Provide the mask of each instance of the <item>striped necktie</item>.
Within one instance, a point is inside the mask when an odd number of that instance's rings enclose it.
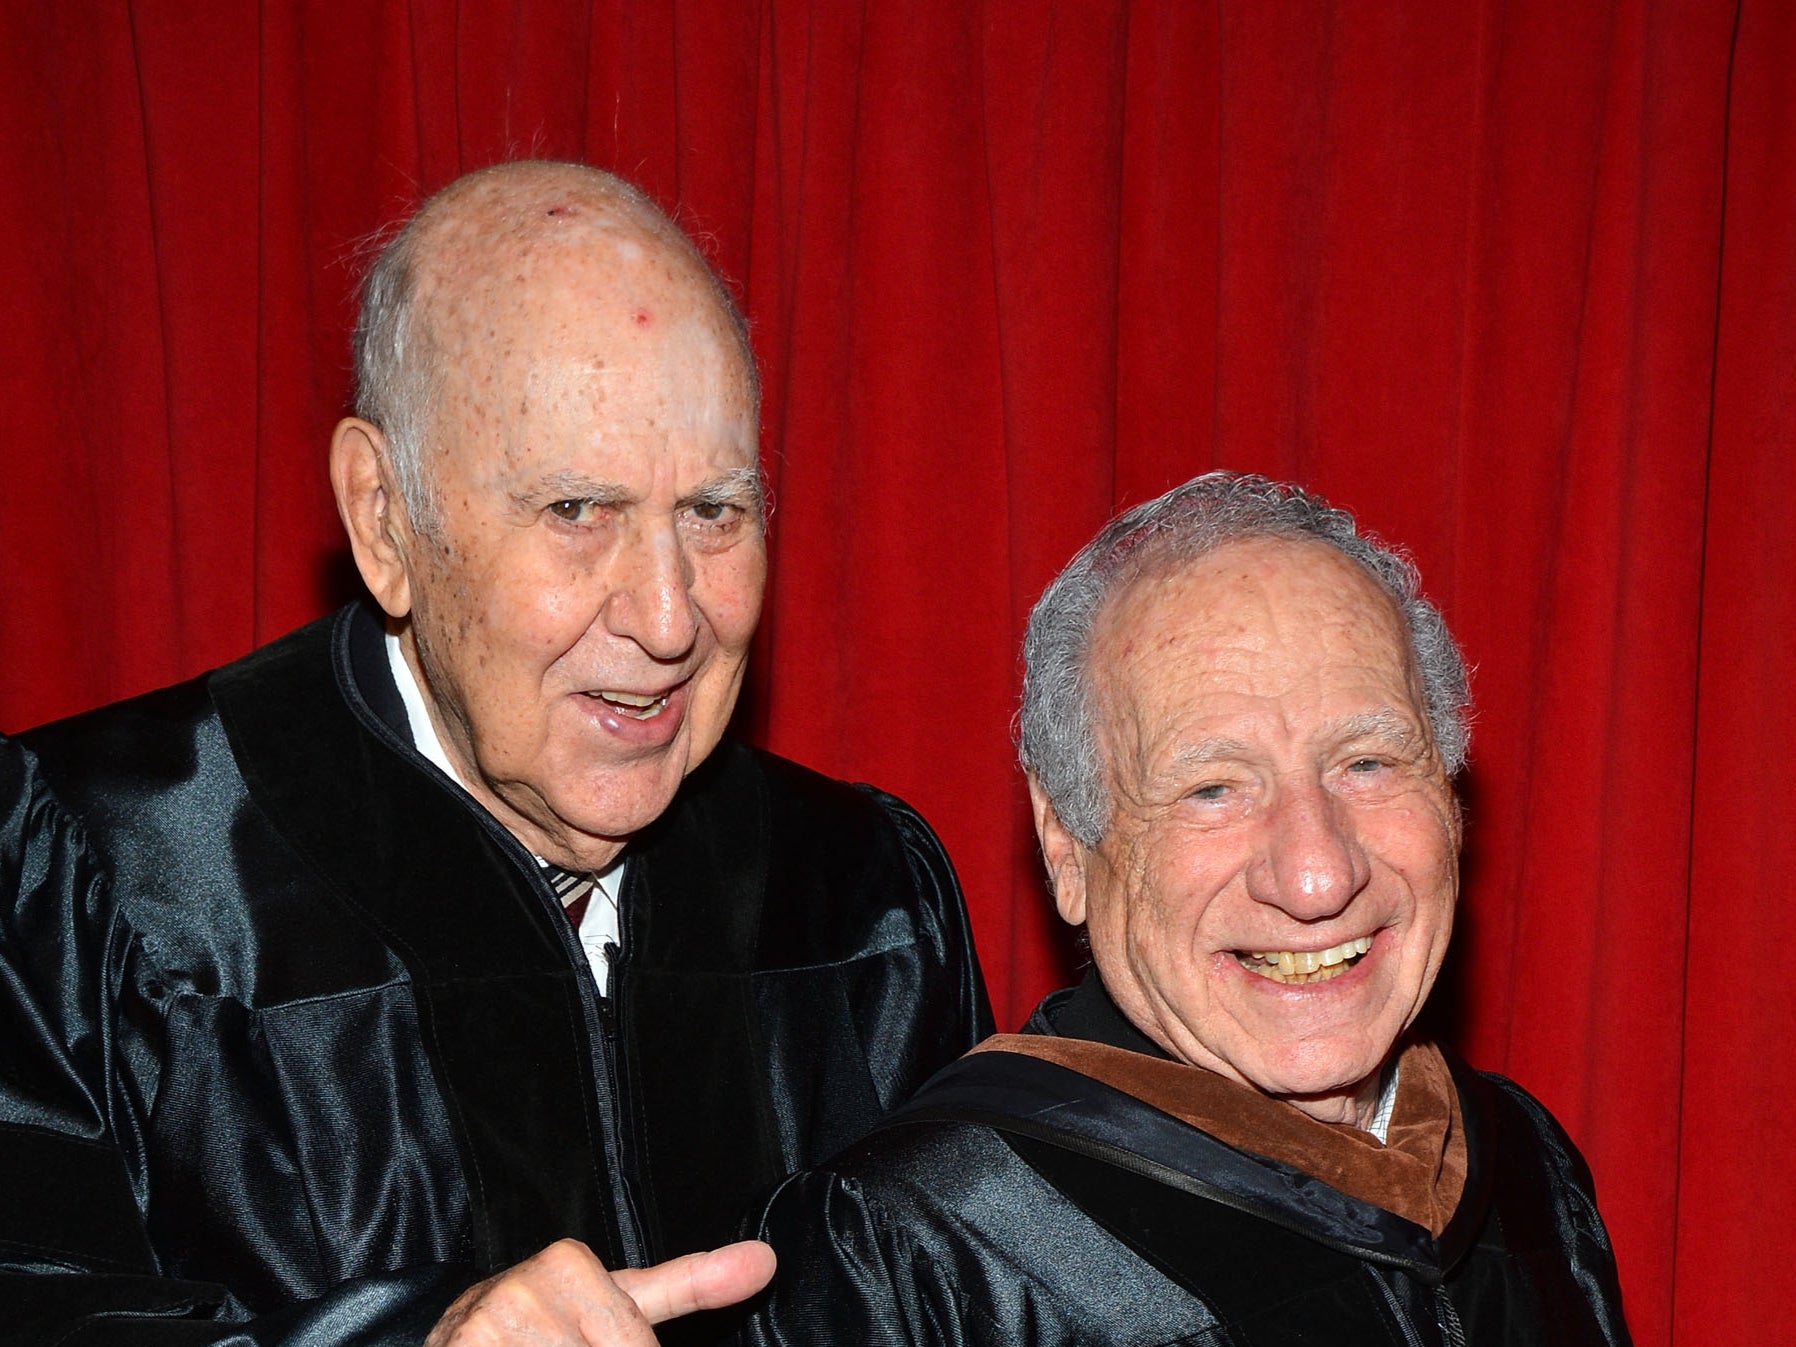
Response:
[[[596,877],[588,872],[571,872],[550,864],[544,864],[544,873],[571,923],[578,929],[589,904],[596,884]]]

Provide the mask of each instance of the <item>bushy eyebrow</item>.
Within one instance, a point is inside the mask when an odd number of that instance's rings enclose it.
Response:
[[[512,501],[521,508],[529,508],[544,500],[586,500],[607,507],[627,506],[637,500],[635,493],[620,483],[600,480],[570,471],[556,471],[539,478],[529,490],[510,492]],[[679,509],[702,504],[743,505],[759,515],[763,508],[761,473],[757,467],[750,466],[733,470],[701,485],[678,502]]]
[[[1173,764],[1178,767],[1199,766],[1218,761],[1226,761],[1248,756],[1249,752],[1248,746],[1241,741],[1218,737],[1212,737],[1181,746],[1173,756]]]
[[[1332,737],[1335,742],[1343,744],[1369,740],[1409,749],[1420,749],[1425,738],[1414,717],[1392,707],[1383,707],[1344,718],[1332,727]],[[1214,735],[1182,746],[1173,755],[1172,762],[1175,768],[1200,767],[1217,761],[1233,761],[1255,756],[1253,748],[1242,740]]]
[[[531,507],[544,500],[589,500],[601,505],[614,506],[629,504],[634,498],[632,493],[619,483],[602,481],[569,471],[556,471],[537,479],[530,489],[510,493],[513,501],[520,507]]]
[[[701,485],[680,502],[681,507],[704,504],[715,505],[745,505],[759,515],[763,507],[761,474],[758,467],[746,466],[734,470]]]
[[[1399,743],[1405,746],[1419,745],[1422,734],[1416,718],[1393,707],[1385,707],[1351,716],[1341,722],[1337,728],[1337,736],[1342,742],[1370,739]]]

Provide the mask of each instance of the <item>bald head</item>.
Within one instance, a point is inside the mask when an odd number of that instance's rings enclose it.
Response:
[[[519,291],[554,289],[568,270],[613,265],[656,267],[691,306],[698,320],[721,325],[736,348],[757,421],[759,386],[744,319],[727,289],[689,239],[644,192],[619,177],[584,165],[520,160],[464,175],[427,200],[387,244],[366,276],[355,339],[356,413],[383,431],[390,465],[414,528],[431,535],[438,523],[438,505],[426,450],[446,385],[481,377],[464,364],[467,353],[480,351],[495,314]]]

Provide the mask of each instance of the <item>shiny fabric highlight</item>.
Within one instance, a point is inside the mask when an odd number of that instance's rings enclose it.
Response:
[[[0,1310],[27,1305],[3,1333],[9,1343],[59,1342],[97,1315],[133,1343],[384,1341],[380,1325],[429,1321],[461,1287],[566,1235],[584,1239],[613,1267],[721,1243],[781,1175],[822,1157],[990,1028],[954,876],[929,830],[901,803],[725,741],[631,850],[623,960],[606,1014],[574,935],[530,856],[392,729],[392,690],[377,683],[379,625],[353,607],[197,681],[39,730],[0,749],[0,894],[0,1009]]]
[[[742,1337],[747,1347],[805,1347],[825,1343],[1070,1347],[1103,1344],[1263,1347],[1316,1340],[1345,1347],[1461,1347],[1465,1345],[1616,1347],[1627,1343],[1613,1258],[1580,1157],[1547,1113],[1512,1083],[1451,1066],[1468,1140],[1465,1191],[1441,1235],[1345,1194],[1287,1164],[1229,1145],[1137,1098],[1047,1059],[1002,1051],[973,1053],[937,1075],[917,1097],[842,1156],[782,1184],[757,1227],[781,1258],[774,1286]],[[1053,1034],[1069,994],[1055,993],[1030,1022],[1029,1033]]]

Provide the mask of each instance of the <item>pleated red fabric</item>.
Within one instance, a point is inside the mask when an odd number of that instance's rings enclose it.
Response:
[[[621,0],[466,0],[440,5],[313,0],[312,4],[0,5],[0,391],[0,727],[14,729],[199,672],[275,636],[356,590],[324,478],[324,444],[345,400],[354,278],[377,229],[460,171],[519,154],[577,157],[633,176],[677,214],[742,293],[766,373],[765,458],[775,487],[769,603],[741,724],[752,737],[820,768],[899,791],[933,819],[961,869],[1000,1018],[1012,1025],[1076,960],[1043,894],[1009,736],[1021,625],[1042,584],[1109,514],[1214,465],[1300,479],[1411,549],[1476,667],[1466,886],[1456,950],[1432,1010],[1435,1032],[1541,1094],[1588,1153],[1617,1243],[1638,1342],[1718,1345],[1762,1336],[1761,1294],[1796,1265],[1796,1122],[1775,1091],[1796,1073],[1796,1011],[1771,981],[1796,919],[1781,884],[1796,870],[1796,715],[1783,685],[1796,657],[1796,514],[1785,495],[1796,430],[1796,7],[1774,0],[1187,3],[1182,0],[632,3]]]

